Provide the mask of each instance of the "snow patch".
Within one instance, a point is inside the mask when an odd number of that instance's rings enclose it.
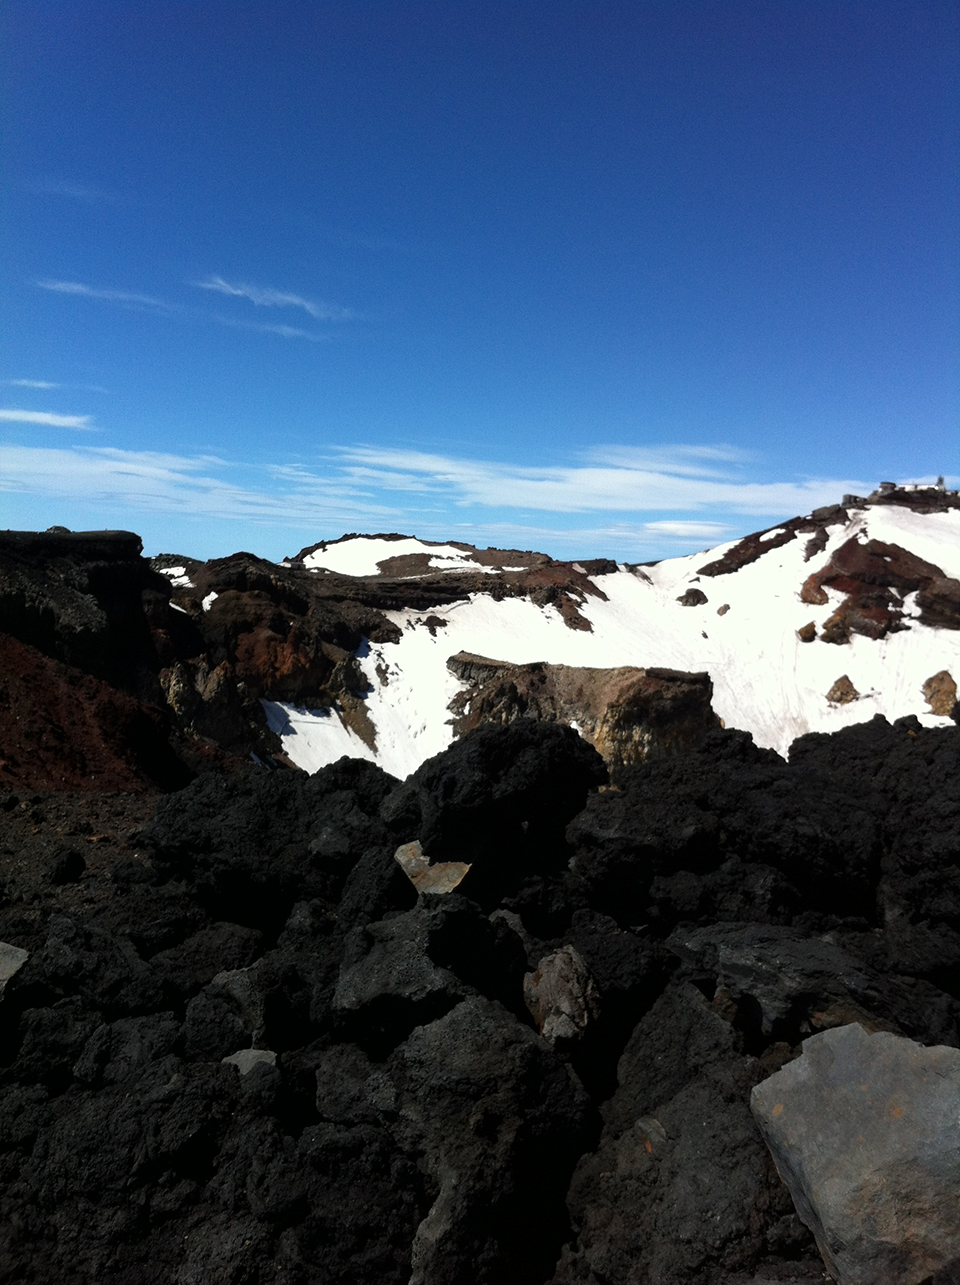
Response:
[[[281,738],[284,751],[296,766],[310,773],[345,756],[376,761],[376,756],[359,736],[343,723],[335,709],[321,709],[309,710],[289,704],[261,699],[269,728]]]
[[[173,566],[175,567],[160,568],[160,573],[170,579],[171,583],[174,587],[192,588],[194,586],[192,581],[187,574],[185,566]]]
[[[500,568],[483,565],[474,561],[468,552],[451,545],[430,545],[413,537],[397,540],[361,536],[328,546],[326,550],[317,550],[306,557],[303,565],[309,569],[324,569],[351,576],[371,576],[379,574],[379,563],[391,559],[412,554],[426,554],[430,560],[430,569],[434,571],[467,570],[494,573]]]
[[[209,611],[214,601],[218,598],[219,594],[216,592],[211,592],[205,596],[202,601],[202,608],[204,612]]]

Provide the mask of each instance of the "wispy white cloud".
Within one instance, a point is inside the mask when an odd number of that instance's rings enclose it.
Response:
[[[312,342],[325,342],[330,336],[283,324],[259,323],[240,318],[233,318],[189,308],[137,292],[101,288],[74,281],[45,279],[34,282],[37,287],[51,292],[103,301],[171,316],[208,322],[212,321],[232,328],[277,335],[284,338],[306,340]],[[9,381],[32,387],[55,387],[56,385],[24,383],[20,381]],[[105,391],[100,389],[90,391]]]
[[[591,453],[592,463],[619,469],[665,471],[677,476],[702,477],[723,477],[729,475],[730,465],[746,464],[751,458],[749,453],[727,444],[701,446],[677,444],[646,447],[608,445],[595,448]]]
[[[750,515],[794,515],[837,498],[844,491],[855,491],[869,485],[861,481],[814,478],[795,481],[756,482],[733,471],[702,470],[690,464],[690,454],[703,448],[665,447],[658,450],[656,461],[617,465],[590,462],[580,466],[514,466],[409,450],[351,446],[337,453],[345,474],[355,481],[389,491],[434,494],[456,504],[573,514],[592,511],[655,512],[712,508]],[[610,459],[610,449],[596,452],[598,460]]]
[[[304,339],[313,342],[326,342],[330,336],[282,324],[258,323],[240,319],[229,318],[216,314],[213,319],[221,324],[234,328],[253,332],[273,334],[286,338]]]
[[[0,380],[0,384],[5,386],[18,387],[37,390],[53,390],[66,389],[72,391],[81,391],[99,393],[107,393],[107,389],[97,385],[65,385],[56,382],[40,380],[19,379]]]
[[[322,486],[316,478],[309,487],[289,486],[279,490],[241,486],[225,474],[236,473],[236,467],[209,456],[188,457],[174,454],[106,448],[43,448],[0,443],[0,491],[27,493],[68,501],[94,502],[106,512],[127,508],[204,518],[225,519],[328,530],[331,525],[395,522],[398,513],[332,477]]]
[[[45,290],[63,294],[79,296],[123,304],[150,308],[165,312],[177,311],[179,306],[144,294],[120,290],[96,288],[86,284],[73,281],[42,279],[35,282],[36,286]]]
[[[355,447],[336,452],[321,468],[288,462],[256,467],[215,458],[80,446],[53,448],[0,444],[0,489],[98,508],[103,526],[136,520],[137,512],[165,513],[175,522],[185,517],[255,523],[260,527],[293,528],[319,539],[349,530],[398,530],[427,537],[539,550],[566,557],[605,555],[632,562],[702,549],[839,498],[844,491],[867,492],[871,484],[837,479],[758,482],[739,476],[733,464],[731,478],[695,477],[678,471],[691,457],[663,447],[659,470],[582,466],[523,467],[421,452]]]
[[[649,534],[672,536],[681,539],[699,540],[704,539],[721,539],[730,529],[726,523],[674,520],[664,520],[644,523],[643,530]]]
[[[356,315],[353,311],[323,302],[311,300],[291,292],[241,283],[231,283],[219,276],[211,276],[194,284],[199,288],[247,300],[258,306],[275,307],[294,307],[302,309],[317,320],[324,321],[352,320]]]
[[[64,415],[56,413],[32,411],[12,408],[0,409],[0,421],[40,425],[78,430],[97,431],[91,421],[91,415]]]

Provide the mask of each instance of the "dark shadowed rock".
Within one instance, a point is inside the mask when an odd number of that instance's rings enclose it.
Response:
[[[542,1040],[495,1003],[471,997],[436,1022],[417,1028],[390,1061],[398,1096],[397,1134],[406,1147],[416,1147],[436,1189],[436,1197],[413,1242],[411,1285],[481,1285],[508,1280],[518,1285],[531,1285],[544,1279],[559,1250],[564,1224],[562,1201],[571,1166],[585,1139],[587,1096]]]
[[[760,1071],[756,1062],[743,1054],[740,1036],[691,984],[669,987],[638,1026],[620,1061],[618,1091],[604,1109],[606,1123],[598,1149],[580,1160],[567,1198],[577,1239],[566,1249],[554,1279],[556,1285],[585,1281],[621,1281],[636,1285],[680,1285],[687,1282],[724,1280],[724,1273],[754,1268],[790,1205],[778,1195],[775,1173],[751,1118],[746,1098]]]
[[[803,1221],[813,1230],[829,1271],[843,1285],[917,1285],[934,1273],[960,1264],[960,1050],[942,1047],[927,1048],[885,1032],[870,1035],[855,1023],[804,1040],[802,1056],[752,1090],[752,1110]]]
[[[376,818],[376,808],[397,782],[368,761],[342,759],[309,777],[298,773],[269,773],[247,778],[214,776],[202,777],[166,805],[161,804],[143,837],[163,875],[188,880],[215,918],[277,931],[288,915],[295,900],[316,897],[335,900],[353,863],[373,844],[389,839],[386,829]]]
[[[471,861],[468,895],[493,910],[509,887],[517,885],[524,875],[563,861],[562,834],[567,821],[583,806],[589,792],[606,780],[606,769],[598,753],[570,728],[523,719],[504,727],[481,727],[425,763],[383,802],[380,815],[406,842],[417,836],[430,859]]]
[[[648,763],[624,773],[618,790],[593,795],[566,833],[574,851],[570,877],[579,898],[625,925],[651,923],[665,935],[675,923],[724,920],[786,922],[801,909],[873,916],[880,829],[870,780],[851,793],[838,775],[823,771],[811,755],[798,772],[772,751],[757,748],[748,734],[723,730],[712,734],[693,754]]]
[[[503,923],[489,920],[474,903],[457,894],[448,894],[441,898],[427,897],[409,911],[352,931],[345,940],[343,962],[333,999],[333,1007],[347,1017],[358,1042],[389,1051],[416,1026],[440,1016],[467,996],[479,992],[519,1010],[525,960],[520,939]]]

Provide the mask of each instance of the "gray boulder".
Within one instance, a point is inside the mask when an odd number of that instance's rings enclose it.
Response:
[[[943,1046],[925,1047],[886,1032],[869,1034],[857,1023],[821,1033],[804,1041],[802,1056],[754,1088],[751,1097],[752,1111],[802,1220],[812,1229],[828,1270],[843,1285],[917,1285],[931,1275],[960,1267],[960,1050]]]
[[[0,942],[0,995],[2,995],[7,983],[20,969],[27,961],[29,954],[26,950],[5,942]]]

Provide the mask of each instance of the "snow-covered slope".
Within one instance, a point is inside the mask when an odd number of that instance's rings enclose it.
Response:
[[[817,519],[787,523],[753,540],[760,553],[728,573],[701,573],[726,555],[735,564],[744,541],[642,567],[621,566],[589,575],[599,595],[588,594],[578,609],[591,628],[572,628],[553,604],[540,606],[528,596],[496,597],[481,591],[424,610],[407,608],[385,613],[401,630],[400,640],[362,647],[357,659],[370,684],[365,706],[376,731],[375,753],[332,712],[312,712],[267,702],[268,717],[294,762],[311,770],[346,753],[374,758],[401,778],[451,742],[449,704],[462,685],[447,668],[447,659],[461,650],[516,663],[540,661],[588,667],[639,666],[709,672],[714,684],[714,707],[727,726],[748,729],[758,743],[786,754],[793,739],[809,731],[832,731],[880,713],[891,719],[914,713],[927,725],[949,725],[949,718],[932,714],[923,694],[924,682],[943,669],[960,679],[960,630],[921,624],[915,592],[894,598],[904,626],[877,638],[854,632],[843,646],[821,640],[822,628],[850,591],[825,585],[818,604],[800,598],[804,582],[852,540],[897,545],[953,578],[960,578],[960,508],[947,506],[936,512],[887,501],[843,510],[819,528],[819,547],[811,554],[808,537]],[[345,574],[375,576],[379,565],[410,554],[427,555],[432,571],[465,569],[461,546],[427,544],[413,539],[355,537],[304,559],[304,563]],[[845,704],[829,702],[827,692],[845,674],[860,697]],[[803,642],[797,631],[813,623],[816,640]]]

